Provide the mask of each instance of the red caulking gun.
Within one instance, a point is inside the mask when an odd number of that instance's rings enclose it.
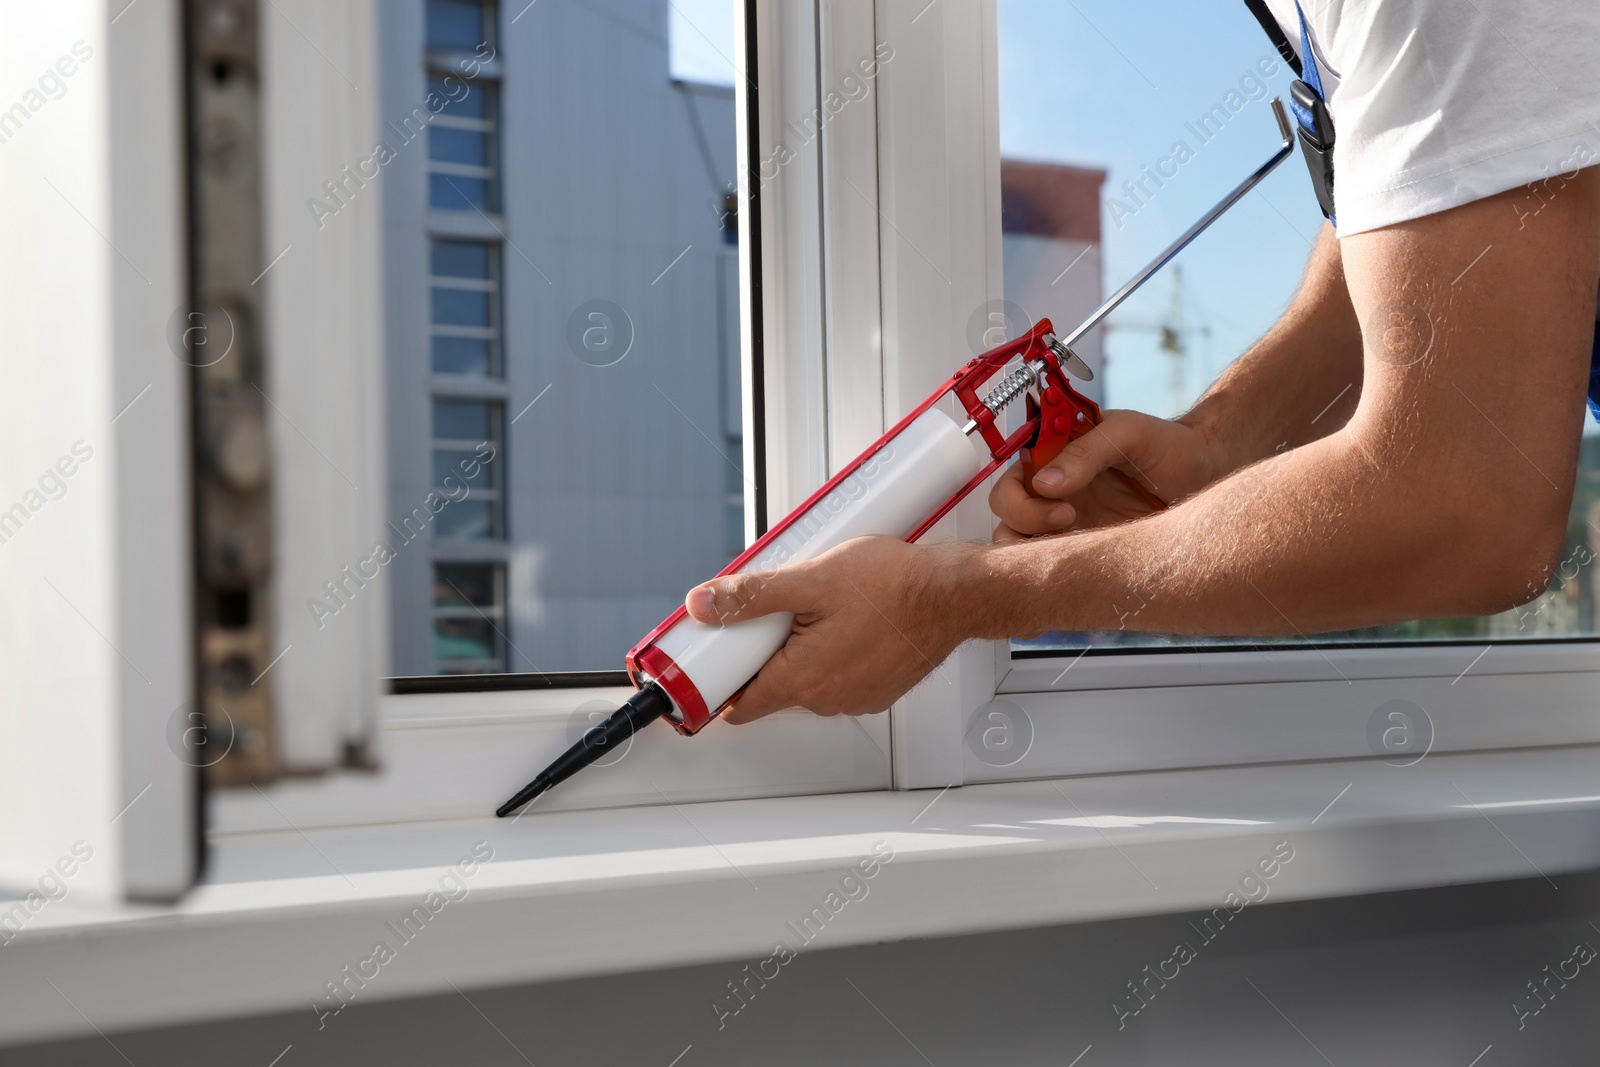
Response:
[[[1280,98],[1271,102],[1283,141],[1279,150],[1064,338],[1058,339],[1048,318],[1040,320],[1027,333],[972,359],[912,412],[734,560],[718,575],[766,571],[815,557],[848,540],[865,535],[889,535],[915,541],[1023,447],[1030,447],[1032,463],[1045,464],[1069,442],[1100,423],[1099,407],[1073,389],[1062,367],[1088,380],[1092,373],[1070,348],[1286,159],[1294,147],[1291,128]],[[496,811],[503,818],[627,740],[633,732],[663,716],[683,735],[694,735],[715,718],[788,639],[793,615],[780,613],[721,626],[698,623],[681,606],[628,653],[625,664],[639,691]],[[1007,436],[996,419],[1012,401],[1026,395],[1026,420]],[[969,418],[963,427],[937,406],[952,394]],[[978,390],[1018,358],[1022,363],[980,398]],[[1132,480],[1114,471],[1155,506],[1165,505]]]

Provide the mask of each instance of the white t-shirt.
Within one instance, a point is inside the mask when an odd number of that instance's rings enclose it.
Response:
[[[1335,130],[1335,205],[1341,237],[1437,212],[1600,162],[1600,0],[1301,0]],[[1293,0],[1266,0],[1298,54],[1301,28]]]

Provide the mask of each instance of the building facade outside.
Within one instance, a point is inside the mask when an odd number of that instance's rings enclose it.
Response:
[[[679,603],[686,588],[724,566],[743,545],[736,224],[725,196],[734,179],[734,108],[732,87],[676,82],[670,77],[667,0],[603,5],[551,0],[518,11],[472,0],[426,0],[383,19],[384,111],[390,133],[425,126],[385,177],[390,410],[393,660],[396,674],[615,670],[631,644]]]

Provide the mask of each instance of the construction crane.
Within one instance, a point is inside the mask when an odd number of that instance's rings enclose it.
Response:
[[[1168,410],[1174,415],[1182,411],[1188,398],[1187,375],[1190,340],[1193,335],[1209,338],[1211,330],[1209,325],[1190,326],[1187,318],[1182,266],[1171,267],[1171,295],[1166,314],[1159,319],[1145,319],[1119,317],[1108,322],[1105,327],[1108,333],[1114,331],[1154,334],[1158,337],[1158,347],[1170,357]]]

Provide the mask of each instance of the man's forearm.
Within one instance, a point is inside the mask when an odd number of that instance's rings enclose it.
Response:
[[[1331,227],[1324,227],[1313,249],[1302,285],[1279,321],[1259,342],[1233,363],[1181,421],[1204,431],[1219,456],[1219,477],[1284,448],[1296,447],[1334,432],[1348,420],[1361,393],[1362,367],[1361,330],[1346,286],[1339,245]]]
[[[1374,453],[1355,433],[1342,432],[1238,471],[1172,510],[1113,527],[998,546],[939,546],[949,553],[930,583],[929,598],[964,619],[969,637],[999,638],[1026,632],[1114,630],[1250,635],[1306,634],[1429,616],[1486,613],[1511,607],[1520,579],[1509,578],[1485,596],[1483,583],[1461,584],[1461,570],[1494,558],[1468,528],[1452,541],[1439,539],[1442,501],[1431,499],[1426,486],[1448,481],[1392,453]]]

